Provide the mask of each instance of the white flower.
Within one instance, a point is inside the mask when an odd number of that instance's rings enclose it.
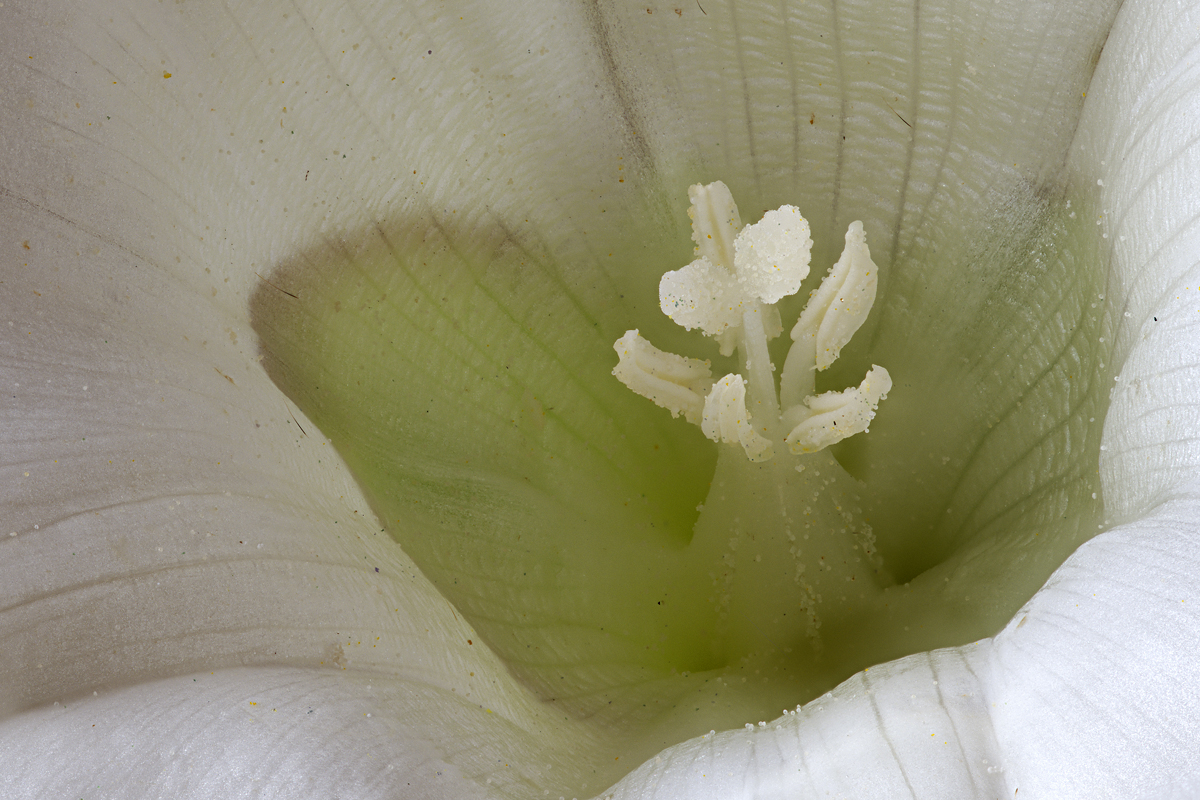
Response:
[[[275,6],[127,3],[117,8],[11,0],[0,7],[3,275],[0,548],[0,746],[5,796],[537,797],[597,794],[650,754],[612,793],[622,797],[914,796],[1125,797],[1158,793],[1196,770],[1200,575],[1194,546],[1200,509],[1200,230],[1199,153],[1190,121],[1200,109],[1200,12],[1186,3],[1037,3],[633,6],[341,4]],[[451,608],[452,578],[436,587],[381,529],[402,502],[424,531],[524,530],[603,506],[638,533],[673,517],[654,503],[691,503],[713,467],[707,440],[671,433],[610,378],[612,340],[632,324],[674,350],[672,325],[643,321],[659,277],[644,268],[678,254],[675,197],[704,173],[726,181],[747,210],[794,204],[810,219],[818,265],[835,260],[828,241],[862,218],[882,273],[876,312],[830,371],[833,385],[852,385],[840,364],[886,363],[896,385],[863,443],[846,452],[880,508],[919,512],[929,547],[911,551],[879,520],[879,553],[905,586],[944,580],[956,604],[930,608],[902,652],[940,646],[961,607],[976,612],[1030,594],[1070,550],[1097,530],[996,636],[871,667],[792,715],[786,692],[756,699],[765,725],[674,742],[708,728],[681,716],[631,742],[598,693],[549,698],[554,668],[576,687],[611,685],[622,669],[654,699],[636,656],[591,633],[647,585],[637,575],[657,558],[623,559],[620,593],[564,579],[567,612],[512,580],[513,604]],[[402,382],[295,358],[264,362],[322,423],[320,431],[266,374],[259,338],[327,354],[367,321],[392,324],[372,303],[337,306],[336,291],[402,306],[406,337],[380,342],[370,358],[411,368]],[[371,506],[333,444],[356,463],[389,463],[406,477],[394,498]],[[476,581],[520,548],[498,546],[473,560],[452,553],[441,566]],[[600,545],[545,568],[546,585],[603,560]],[[514,642],[529,629],[538,644],[576,640],[516,663]],[[378,285],[362,259],[395,260],[395,285]],[[513,669],[485,647],[473,624],[512,634],[491,639]],[[960,637],[1003,622],[985,616],[955,630]],[[337,411],[355,396],[377,414]],[[875,617],[862,622],[870,635],[893,630]]]

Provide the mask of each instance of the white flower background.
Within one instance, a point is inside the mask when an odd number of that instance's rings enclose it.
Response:
[[[617,236],[640,191],[679,197],[676,177],[703,167],[756,202],[774,191],[754,183],[801,160],[791,148],[798,127],[831,121],[802,159],[831,165],[797,188],[817,229],[839,220],[838,201],[895,234],[875,251],[881,264],[924,235],[952,236],[956,217],[1013,166],[1095,186],[1114,324],[1114,390],[1099,455],[1106,521],[996,637],[874,667],[779,721],[682,743],[623,777],[614,797],[1158,797],[1187,788],[1200,760],[1200,355],[1200,7],[1183,0],[1129,0],[1121,8],[1089,2],[751,3],[639,7],[561,3],[155,3],[5,2],[0,5],[0,305],[0,715],[0,792],[6,797],[530,797],[598,794],[636,765],[612,766],[616,745],[600,726],[556,712],[517,681],[386,534],[331,444],[265,374],[250,317],[250,296],[277,263],[384,219],[455,213],[464,229],[488,220],[520,221],[566,252],[588,249],[565,232],[585,224]],[[821,37],[820,29],[840,35],[813,59],[834,73],[877,52],[881,83],[856,90],[885,104],[864,112],[792,63],[792,79],[773,82],[777,37]]]

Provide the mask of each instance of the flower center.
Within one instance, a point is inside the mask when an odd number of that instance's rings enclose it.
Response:
[[[751,462],[772,459],[776,441],[783,438],[792,454],[814,453],[866,429],[878,405],[892,385],[887,370],[875,365],[859,387],[815,396],[812,371],[829,367],[866,319],[876,295],[878,281],[861,222],[852,222],[846,236],[846,248],[791,331],[792,342],[777,389],[767,343],[782,332],[778,301],[797,292],[809,271],[811,243],[808,224],[795,207],[786,206],[765,215],[762,221],[739,230],[738,210],[727,187],[720,182],[689,189],[697,259],[681,270],[665,273],[660,285],[660,307],[665,314],[689,330],[699,328],[720,342],[723,356],[738,351],[746,377],[732,373],[713,383],[709,362],[663,353],[631,329],[614,344],[621,361],[612,373],[634,391],[677,415],[681,412],[715,442],[739,443]],[[748,384],[753,412],[745,405]]]
[[[873,266],[863,226],[850,224],[841,258],[798,311],[811,247],[825,248],[839,230],[810,241],[807,222],[786,205],[743,227],[730,193],[717,185],[692,188],[693,261],[663,276],[661,265],[686,264],[679,227],[629,208],[601,232],[527,230],[480,212],[392,220],[335,238],[276,267],[252,302],[269,374],[335,445],[403,555],[370,574],[383,591],[401,591],[415,564],[446,596],[514,673],[555,711],[594,725],[613,746],[596,768],[617,770],[686,737],[775,717],[867,666],[914,652],[966,642],[995,632],[1079,543],[1095,533],[1102,508],[1096,474],[1100,428],[1112,381],[1106,357],[1110,330],[1095,212],[1064,202],[1068,189],[1017,185],[963,213],[959,229],[893,245],[883,274]],[[658,310],[651,309],[648,264],[658,265]],[[620,361],[612,378],[614,338]]]
[[[631,329],[614,344],[620,361],[612,373],[631,390],[699,426],[709,440],[735,445],[755,467],[722,450],[717,474],[689,549],[690,570],[711,574],[724,662],[791,652],[805,644],[819,653],[821,616],[827,598],[844,614],[848,582],[853,605],[876,597],[890,583],[876,549],[871,527],[861,518],[859,486],[824,449],[866,429],[892,383],[887,370],[874,365],[858,387],[815,395],[814,371],[827,369],[866,319],[876,297],[878,280],[861,221],[850,224],[844,249],[791,330],[792,341],[777,389],[767,343],[783,331],[777,302],[797,292],[809,271],[811,244],[808,223],[792,205],[768,212],[760,222],[742,228],[736,203],[723,182],[690,187],[692,233],[697,256],[687,267],[664,274],[659,289],[661,311],[680,325],[718,339],[723,356],[737,352],[745,375],[732,373],[713,381],[710,362],[663,352]]]

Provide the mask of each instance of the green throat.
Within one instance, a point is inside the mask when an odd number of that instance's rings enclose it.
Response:
[[[1078,545],[1096,532],[1103,511],[1096,468],[1111,373],[1105,362],[1111,325],[1094,220],[1077,192],[1014,185],[950,240],[918,245],[876,268],[865,241],[877,232],[852,223],[841,259],[832,250],[838,231],[815,231],[788,205],[745,227],[724,184],[691,187],[694,254],[689,265],[683,217],[627,212],[635,233],[562,254],[554,241],[495,219],[408,218],[347,235],[283,262],[255,293],[253,315],[271,377],[339,449],[388,531],[514,673],[547,703],[621,743],[627,767],[682,738],[773,717],[822,693],[857,670],[910,653],[964,643],[995,633]],[[828,276],[808,273],[810,248],[817,263],[834,264]]]

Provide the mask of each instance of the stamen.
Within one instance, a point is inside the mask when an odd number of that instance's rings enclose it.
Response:
[[[810,415],[794,427],[785,440],[792,452],[797,454],[816,452],[855,434],[866,432],[880,401],[885,398],[892,385],[889,373],[881,367],[873,366],[857,389],[852,387],[840,392],[832,391],[806,398],[805,404]],[[789,416],[801,408],[796,407],[785,414],[785,423]]]
[[[868,316],[877,292],[877,269],[871,259],[862,223],[853,221],[846,234],[844,250],[791,331],[792,344],[782,371],[779,391],[766,344],[783,331],[776,303],[797,292],[808,273],[812,242],[809,225],[793,205],[767,212],[760,222],[742,228],[736,204],[723,182],[690,186],[692,232],[697,258],[682,269],[665,272],[659,286],[661,310],[688,331],[697,328],[717,339],[723,356],[739,351],[746,378],[732,373],[713,386],[707,363],[661,352],[630,330],[615,346],[622,359],[613,373],[633,390],[694,423],[699,419],[706,436],[717,441],[740,443],[751,461],[771,459],[774,449],[772,443],[790,429],[786,441],[794,454],[813,452],[866,429],[879,403],[892,385],[884,368],[875,366],[859,387],[814,397],[814,371],[827,368]],[[746,386],[750,389],[751,413],[746,408]]]
[[[702,430],[706,436],[714,441],[740,444],[749,460],[755,462],[769,460],[773,455],[773,446],[771,442],[758,434],[751,423],[745,406],[745,380],[737,374],[730,374],[717,381],[704,403]]]
[[[871,259],[861,221],[851,222],[845,237],[845,245],[842,255],[807,304],[791,333],[792,341],[799,342],[806,337],[811,340],[817,369],[824,370],[838,358],[841,350],[865,321],[876,297],[878,281],[877,269]]]
[[[613,345],[619,356],[619,363],[611,373],[634,392],[667,409],[676,417],[681,413],[693,424],[700,424],[703,417],[706,396],[713,384],[709,362],[684,357],[657,349],[634,329],[629,331]]]
[[[734,241],[742,227],[737,207],[727,186],[719,181],[707,185],[693,184],[688,191],[690,205],[688,213],[692,223],[692,238],[696,245],[696,256],[732,274],[734,270]]]

